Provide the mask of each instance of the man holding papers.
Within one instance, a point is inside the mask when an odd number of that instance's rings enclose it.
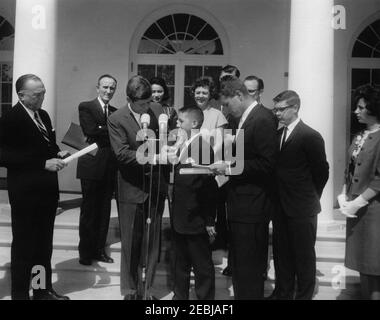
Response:
[[[227,212],[231,236],[232,277],[235,299],[262,299],[264,294],[264,285],[263,272],[266,268],[268,247],[268,227],[270,215],[272,211],[271,198],[274,186],[272,184],[277,152],[276,135],[277,124],[272,112],[257,101],[257,96],[251,96],[241,80],[233,79],[222,83],[220,95],[222,104],[228,108],[231,115],[239,120],[235,143],[237,148],[242,135],[244,139],[244,155],[239,154],[236,160],[237,166],[244,165],[243,171],[239,174],[232,169],[228,188],[227,205]],[[227,166],[223,167],[216,166],[215,171],[221,173],[226,173]]]
[[[116,166],[116,162],[112,153],[110,146],[107,124],[107,118],[117,109],[109,104],[116,90],[117,82],[115,78],[110,75],[103,75],[98,80],[97,89],[98,97],[91,101],[79,103],[79,120],[84,134],[87,138],[87,142],[91,144],[95,142],[98,146],[98,150],[95,156],[88,154],[79,157],[77,171],[77,178],[81,179],[81,184],[83,199],[81,207],[79,231],[80,238],[79,247],[79,262],[84,265],[91,265],[93,260],[109,263],[113,263],[113,259],[106,254],[105,249],[110,217],[112,196],[115,190]]]
[[[29,293],[31,275],[35,272],[35,266],[40,272],[40,276],[45,275],[39,286],[33,286],[33,300],[68,300],[68,297],[58,295],[52,288],[51,275],[51,260],[53,245],[53,236],[54,224],[59,194],[57,172],[67,165],[61,160],[69,153],[65,151],[60,151],[56,143],[54,131],[48,113],[41,108],[46,90],[40,78],[32,74],[26,74],[17,79],[15,87],[20,101],[5,115],[1,118],[0,129],[0,138],[1,162],[8,170],[8,191],[11,210],[13,239],[11,253],[11,294],[13,300],[30,300]]]

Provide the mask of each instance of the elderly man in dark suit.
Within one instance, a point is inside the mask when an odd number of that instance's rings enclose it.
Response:
[[[239,120],[235,141],[237,145],[244,139],[244,154],[237,154],[236,164],[243,169],[236,172],[225,167],[216,165],[216,171],[220,174],[231,174],[228,187],[227,212],[231,235],[232,276],[235,299],[262,299],[264,295],[264,286],[263,271],[266,267],[268,246],[268,226],[272,208],[271,202],[273,190],[272,181],[277,152],[276,137],[277,125],[272,112],[257,102],[258,95],[250,95],[243,82],[237,78],[222,83],[220,95],[223,105],[228,108],[230,114]]]
[[[83,199],[81,207],[79,231],[80,236],[79,249],[79,262],[84,265],[91,265],[93,260],[112,263],[113,259],[106,254],[105,248],[110,218],[112,197],[115,189],[116,181],[116,161],[112,153],[110,145],[107,124],[107,118],[118,109],[109,104],[116,90],[117,82],[113,76],[109,75],[102,75],[98,80],[97,88],[98,96],[95,100],[80,103],[79,108],[79,116],[80,124],[84,133],[87,138],[88,143],[97,143],[98,150],[95,156],[89,155],[85,155],[78,159],[77,174],[77,178],[81,179],[81,184]]]
[[[26,74],[17,79],[15,87],[20,101],[1,119],[0,128],[0,147],[2,151],[1,162],[8,170],[7,178],[9,199],[11,207],[12,229],[13,238],[11,252],[11,295],[14,300],[30,300],[29,291],[31,275],[35,266],[39,271],[42,266],[45,276],[39,288],[33,287],[33,299],[38,300],[68,300],[68,297],[58,295],[52,288],[51,273],[51,259],[53,247],[53,235],[55,216],[59,197],[57,172],[65,167],[65,163],[61,160],[70,153],[60,150],[55,141],[55,134],[48,113],[41,109],[45,93],[45,88],[41,79],[34,74]]]
[[[149,164],[142,164],[138,159],[138,148],[145,143],[143,139],[138,138],[138,132],[145,127],[141,121],[143,114],[149,114],[150,124],[146,123],[146,129],[150,129],[153,134],[158,138],[158,114],[164,113],[158,104],[151,106],[151,86],[147,79],[140,76],[133,76],[127,84],[127,96],[128,104],[116,112],[109,118],[108,123],[111,145],[117,159],[119,171],[118,178],[118,190],[119,214],[121,237],[121,292],[126,300],[132,300],[141,299],[144,294],[147,299],[151,299],[150,292],[159,256],[161,221],[164,208],[165,193],[166,187],[163,175],[158,179],[160,173],[157,167],[152,170]],[[146,222],[148,217],[149,209],[151,209],[151,219],[149,237],[149,253],[146,252],[147,226]],[[153,189],[149,190],[151,176]],[[146,257],[148,253],[148,264],[146,264]],[[149,198],[151,202],[149,207]]]
[[[329,168],[326,158],[324,143],[323,139],[319,133],[302,122],[298,115],[301,102],[297,93],[289,90],[281,93],[274,98],[274,112],[283,126],[278,132],[277,146],[280,151],[276,169],[278,200],[278,208],[273,218],[273,239],[276,280],[276,288],[270,299],[311,299],[314,291],[316,271],[316,263],[315,246],[317,226],[317,214],[321,211],[320,198],[329,175]]]

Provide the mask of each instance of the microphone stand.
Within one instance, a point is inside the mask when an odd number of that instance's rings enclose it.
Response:
[[[154,163],[151,163],[150,166],[149,192],[148,203],[148,215],[146,221],[146,234],[145,261],[145,265],[143,269],[143,279],[144,287],[143,300],[148,300],[149,296],[148,293],[148,282],[150,279],[148,278],[149,266],[149,258],[150,232],[152,221],[152,199],[153,177],[153,169]],[[158,172],[158,183],[157,192],[156,203],[153,220],[154,220],[153,231],[153,239],[155,239],[156,230],[155,225],[157,220],[158,204],[159,204],[161,176],[161,168],[159,165]]]

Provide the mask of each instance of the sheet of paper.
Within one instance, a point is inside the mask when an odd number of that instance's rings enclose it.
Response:
[[[76,159],[88,153],[92,152],[92,151],[97,149],[98,147],[99,146],[95,143],[94,143],[89,146],[79,151],[64,159],[62,161],[66,163],[67,164]]]

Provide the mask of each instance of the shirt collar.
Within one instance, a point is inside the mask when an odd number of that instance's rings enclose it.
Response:
[[[20,103],[24,108],[31,118],[34,120],[34,111],[28,108],[20,101],[19,101]]]
[[[244,123],[246,119],[250,113],[254,108],[255,107],[259,104],[258,103],[257,101],[254,101],[244,112],[241,117],[239,124],[239,128],[241,128]]]
[[[98,98],[97,98],[103,110],[104,110],[104,106],[106,105],[100,97],[98,95]]]
[[[133,110],[131,107],[130,103],[128,103],[128,107],[129,109],[136,119],[140,119],[141,115],[142,114],[137,113],[134,111]]]
[[[298,116],[297,119],[292,122],[292,123],[287,126],[288,130],[288,135],[293,131],[296,126],[300,121],[301,120]]]

